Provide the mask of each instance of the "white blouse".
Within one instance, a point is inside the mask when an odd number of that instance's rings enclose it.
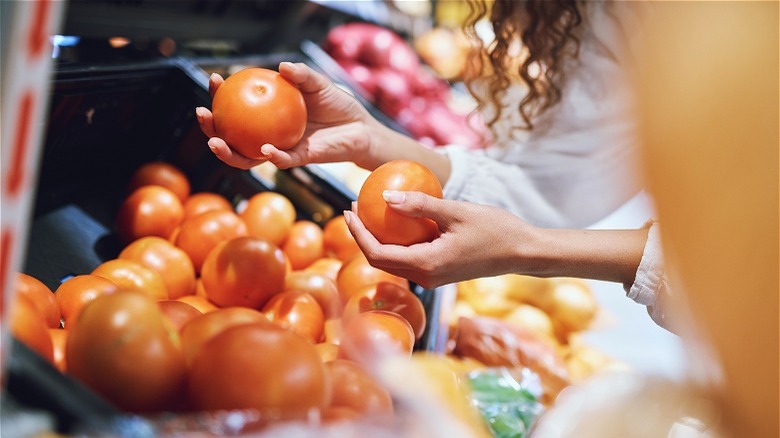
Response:
[[[520,124],[520,117],[516,108],[525,91],[521,84],[513,85],[508,91],[494,146],[483,150],[469,150],[456,144],[442,148],[451,160],[451,174],[444,188],[444,197],[503,207],[534,225],[549,227],[585,228],[604,218],[637,194],[643,187],[639,163],[639,137],[630,81],[635,51],[631,37],[647,10],[647,4],[632,2],[585,2],[579,57],[568,64],[560,102],[533,121],[535,127],[530,131],[509,129]],[[654,297],[663,282],[663,267],[656,227],[653,225],[634,284],[627,288],[628,296],[651,309],[651,315],[662,315],[663,311],[656,309]]]

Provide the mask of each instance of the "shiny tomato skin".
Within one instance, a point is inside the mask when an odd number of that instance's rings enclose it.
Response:
[[[154,412],[170,408],[177,404],[186,380],[186,371],[177,333],[164,318],[155,299],[136,291],[120,291],[115,293],[98,297],[83,309],[75,325],[69,331],[66,348],[68,373],[122,409],[134,412]]]
[[[340,341],[339,358],[343,358],[353,360],[371,369],[387,358],[399,356],[404,357],[411,356],[414,345],[414,333],[410,324],[402,317],[395,313],[379,310],[369,310],[343,322]]]
[[[325,275],[312,272],[302,271],[295,271],[290,273],[286,277],[284,291],[299,291],[309,293],[317,302],[320,306],[326,319],[341,316],[343,306],[337,289],[335,281]]]
[[[211,250],[219,243],[233,238],[247,235],[247,227],[243,220],[233,211],[219,210],[212,210],[192,217],[183,221],[174,244],[188,254],[197,273],[201,272],[202,265]]]
[[[188,178],[181,169],[174,165],[163,161],[155,161],[143,164],[136,169],[131,177],[128,187],[128,193],[132,193],[137,188],[147,185],[158,185],[166,188],[170,190],[183,202],[189,197],[191,189],[191,185]]]
[[[212,104],[212,110],[215,130],[230,146],[246,157],[258,159],[263,157],[260,148],[263,144],[270,143],[280,149],[288,149],[297,144],[303,135],[306,127],[307,111],[303,96],[297,88],[275,71],[262,68],[248,68],[228,76],[215,93]]]
[[[259,310],[273,295],[283,291],[287,268],[282,250],[265,240],[248,237],[238,237],[218,244],[209,254],[203,265],[201,280],[208,299],[219,307],[234,306],[243,306]]]
[[[233,207],[229,200],[220,194],[212,192],[198,192],[190,195],[183,204],[184,212],[184,219],[196,216],[207,211],[218,210],[233,211]]]
[[[178,332],[185,324],[196,317],[204,314],[194,306],[185,302],[173,299],[167,300],[160,300],[157,302],[163,315]]]
[[[409,288],[409,284],[407,280],[374,267],[370,265],[364,254],[361,252],[356,254],[350,259],[343,263],[337,275],[337,287],[343,303],[345,303],[355,294],[362,290],[366,287],[377,283],[381,281],[386,281],[391,282],[403,287]]]
[[[260,311],[243,307],[228,307],[224,308],[219,308],[195,317],[181,327],[180,332],[181,343],[186,362],[190,364],[197,353],[204,344],[214,336],[232,326],[250,323],[262,323],[271,324],[267,317]]]
[[[323,231],[321,227],[312,221],[304,220],[298,220],[293,225],[281,248],[289,258],[292,270],[300,270],[305,268],[324,256]]]
[[[220,308],[206,298],[205,295],[187,295],[175,299],[176,301],[180,301],[190,305],[194,307],[202,313],[209,313]]]
[[[372,375],[362,366],[356,362],[344,359],[336,359],[325,363],[325,367],[329,374],[333,388],[330,401],[328,406],[335,408],[349,408],[363,415],[389,415],[394,411],[392,398],[390,392]]]
[[[392,160],[376,168],[367,178],[360,190],[357,201],[357,214],[367,229],[383,244],[394,244],[407,246],[418,243],[431,241],[439,235],[439,230],[437,224],[429,218],[409,217],[401,214],[389,207],[383,197],[383,192],[387,190],[404,191],[419,191],[438,198],[443,197],[441,184],[435,175],[426,167],[416,162],[408,160]]]
[[[275,192],[266,191],[254,194],[247,200],[246,204],[239,214],[246,224],[249,236],[265,239],[274,244],[280,246],[284,243],[296,220],[296,210],[291,201],[285,196]]]
[[[195,408],[208,411],[231,409],[255,409],[261,413],[273,413],[283,418],[305,418],[310,409],[323,409],[330,398],[330,384],[316,348],[311,343],[294,333],[272,324],[246,324],[228,328],[205,343],[192,361],[189,376],[189,395]]]
[[[157,236],[146,236],[133,241],[120,252],[118,259],[134,260],[158,273],[165,284],[170,298],[174,299],[181,296],[195,294],[196,275],[193,263],[188,254],[165,239]]]
[[[18,271],[15,286],[16,294],[23,295],[27,297],[41,312],[44,316],[48,327],[53,328],[58,328],[61,324],[61,310],[53,292],[43,282],[32,276]]]
[[[396,313],[406,319],[412,327],[416,339],[420,338],[424,331],[426,323],[426,316],[424,306],[417,296],[407,288],[402,287],[394,283],[386,282],[380,282],[373,285],[368,286],[351,297],[344,306],[343,319],[347,320],[358,314],[371,310],[382,310]]]
[[[54,295],[60,307],[65,328],[69,328],[76,320],[83,307],[100,295],[113,293],[119,290],[119,286],[112,281],[101,276],[89,274],[82,274],[70,278],[61,283],[55,292]]]
[[[337,279],[338,273],[343,265],[342,261],[333,257],[324,257],[317,260],[307,267],[303,271],[324,275],[331,279],[335,282]]]
[[[342,261],[347,260],[361,250],[356,241],[350,232],[343,215],[338,215],[328,220],[323,227],[323,239],[326,256],[332,256]]]
[[[60,372],[65,373],[67,370],[65,351],[67,343],[68,330],[63,328],[57,328],[51,329],[50,327],[49,332],[51,338],[53,349],[53,363]]]
[[[135,190],[128,196],[123,201],[116,216],[116,228],[119,239],[125,244],[143,236],[156,236],[168,238],[175,229],[182,221],[184,217],[184,211],[182,203],[175,193],[165,187],[154,185],[146,185]]]
[[[97,266],[90,274],[105,278],[117,285],[119,289],[140,291],[156,299],[168,299],[169,295],[165,284],[160,274],[156,271],[145,266],[138,261],[127,259],[110,259]]]
[[[319,343],[322,338],[324,329],[324,314],[318,302],[308,293],[300,291],[286,291],[274,295],[264,306],[262,311],[270,321],[299,335],[314,344]]]
[[[49,331],[45,316],[33,302],[27,297],[23,295],[14,296],[9,315],[11,332],[16,339],[50,362],[54,361],[54,354],[52,341]]]

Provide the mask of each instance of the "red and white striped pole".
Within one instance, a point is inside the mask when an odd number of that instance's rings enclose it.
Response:
[[[0,309],[2,329],[0,344],[0,370],[4,380],[6,359],[10,336],[8,328],[9,307],[12,302],[16,272],[22,269],[38,174],[40,154],[48,108],[52,66],[52,49],[51,38],[60,28],[65,6],[65,0],[29,0],[8,2],[2,1],[3,22],[7,27],[2,32],[1,96],[2,104],[0,115],[0,167],[0,289]]]

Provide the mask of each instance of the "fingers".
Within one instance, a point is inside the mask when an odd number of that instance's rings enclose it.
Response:
[[[195,111],[198,122],[203,133],[209,138],[218,136],[217,135],[214,125],[212,113],[204,107],[197,107]]]
[[[212,97],[213,97],[219,87],[224,81],[224,80],[220,75],[216,73],[212,73],[209,78],[209,92]]]
[[[265,159],[252,159],[242,155],[232,149],[219,137],[211,137],[208,141],[208,145],[210,149],[220,160],[233,167],[244,169],[248,169],[253,167],[266,161]]]
[[[281,150],[270,144],[265,144],[261,146],[261,153],[265,156],[267,160],[274,164],[277,168],[284,169],[300,166],[305,164],[300,153],[298,151],[302,148],[306,148],[306,144],[300,144],[289,150]]]
[[[316,72],[304,63],[299,63],[283,62],[279,64],[279,71],[282,76],[297,85],[300,90],[305,93],[316,93],[333,84],[326,77]]]
[[[448,201],[419,192],[394,191],[388,190],[383,192],[383,196],[388,205],[394,210],[407,216],[429,218],[441,226],[450,222],[456,210],[455,205],[452,201]]]

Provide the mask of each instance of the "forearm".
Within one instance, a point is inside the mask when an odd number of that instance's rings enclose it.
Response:
[[[369,140],[368,151],[355,159],[356,164],[366,169],[371,170],[391,160],[400,159],[412,160],[426,166],[436,175],[443,187],[450,175],[450,162],[447,156],[425,146],[413,139],[389,128],[374,120],[367,123]]]
[[[544,277],[575,277],[609,281],[625,284],[632,284],[641,259],[648,232],[647,228],[626,230],[607,230],[545,229],[537,228],[534,238],[528,242],[524,242],[520,248],[521,256],[531,263],[519,264],[526,267],[529,272],[521,273]]]

